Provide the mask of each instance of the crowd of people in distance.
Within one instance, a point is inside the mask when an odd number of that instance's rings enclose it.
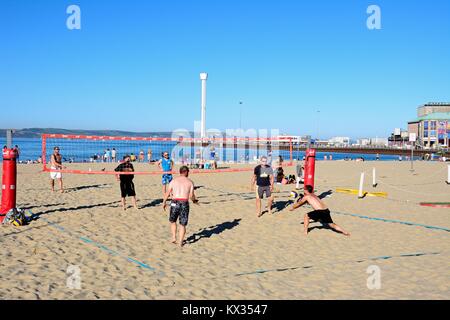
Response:
[[[31,159],[23,160],[20,159],[20,148],[17,146],[19,145],[15,145],[13,149],[16,151],[16,159],[17,163],[22,164],[38,164],[42,163],[42,157],[40,156],[35,160]],[[3,147],[3,150],[7,149],[7,147],[5,144]]]
[[[90,156],[90,162],[94,163],[98,162],[105,163],[114,163],[119,162],[118,151],[114,148],[108,148],[101,153],[95,154]],[[153,153],[151,148],[148,148],[147,153],[147,160],[146,159],[144,150],[142,149],[136,154],[131,152],[129,155],[131,162],[138,162],[143,163],[147,161],[148,163],[153,163],[157,161],[153,157]]]

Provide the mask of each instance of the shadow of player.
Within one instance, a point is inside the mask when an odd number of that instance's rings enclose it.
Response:
[[[186,239],[186,243],[188,244],[192,244],[202,239],[203,238],[209,238],[214,235],[218,235],[226,230],[230,230],[237,226],[241,220],[242,219],[234,219],[236,220],[221,223],[215,226],[211,226],[203,229],[201,229],[201,231],[194,234],[190,236]]]

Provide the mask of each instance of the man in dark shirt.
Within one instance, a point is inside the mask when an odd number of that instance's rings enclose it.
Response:
[[[252,185],[251,187],[254,191],[256,183],[256,202],[257,216],[259,217],[262,215],[261,210],[261,200],[265,193],[268,200],[268,213],[271,214],[273,199],[272,194],[274,181],[273,170],[267,163],[267,157],[263,156],[261,159],[261,165],[256,166],[254,170],[254,174],[252,178]]]
[[[136,198],[135,187],[133,182],[134,176],[133,174],[118,174],[116,177],[118,182],[120,180],[121,199],[123,210],[126,210],[126,197],[128,196],[132,197],[133,205],[135,209],[138,209],[136,202]],[[127,155],[123,157],[123,162],[114,170],[117,172],[134,172],[134,169],[130,156]]]

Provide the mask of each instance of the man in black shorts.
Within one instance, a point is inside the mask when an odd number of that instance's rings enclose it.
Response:
[[[138,209],[136,202],[136,198],[135,187],[133,182],[134,174],[120,174],[116,176],[118,182],[120,180],[121,199],[123,210],[126,210],[126,197],[128,196],[132,197],[133,205],[135,209]],[[123,157],[123,162],[114,170],[117,172],[134,172],[134,169],[130,156],[127,155]]]
[[[253,191],[256,183],[256,202],[257,216],[261,217],[262,214],[261,209],[261,200],[265,194],[268,199],[268,213],[271,214],[273,199],[272,194],[274,181],[273,170],[267,163],[267,157],[263,156],[261,159],[261,165],[256,166],[254,169],[254,174],[252,178],[252,183],[251,187]]]
[[[184,244],[184,238],[189,217],[189,199],[194,203],[199,204],[194,192],[194,182],[188,178],[189,170],[187,166],[182,166],[180,169],[180,176],[170,182],[168,189],[164,196],[163,203],[163,208],[165,212],[167,206],[166,203],[169,197],[172,196],[170,207],[169,221],[171,225],[172,238],[171,242],[175,244],[177,243],[176,232],[177,234],[177,219],[180,225],[179,234],[179,245],[181,248]]]
[[[350,236],[350,233],[349,233],[334,223],[330,214],[330,210],[326,206],[313,192],[313,187],[310,185],[305,185],[305,195],[291,207],[290,211],[292,211],[306,203],[310,204],[314,210],[314,211],[305,214],[304,219],[304,232],[306,236],[308,233],[309,220],[318,221],[329,226],[330,228],[347,236]]]

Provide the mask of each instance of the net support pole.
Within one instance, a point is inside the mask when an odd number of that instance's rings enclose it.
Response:
[[[290,165],[294,164],[293,163],[293,149],[292,138],[289,139],[290,155]]]
[[[208,75],[207,73],[200,73],[200,78],[202,87],[201,100],[201,137],[202,139],[206,138],[206,82]]]
[[[13,130],[11,129],[7,129],[6,132],[6,145],[8,149],[11,149],[12,147],[12,136]]]
[[[45,171],[47,162],[46,161],[46,136],[44,133],[42,136],[42,154],[41,158],[43,167],[43,171]]]
[[[359,190],[358,194],[358,198],[361,199],[364,197],[363,189],[365,173],[363,172],[362,171],[360,178]]]

